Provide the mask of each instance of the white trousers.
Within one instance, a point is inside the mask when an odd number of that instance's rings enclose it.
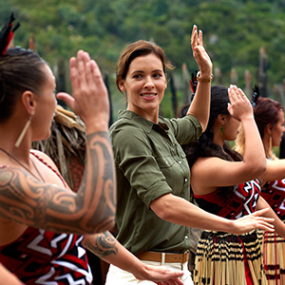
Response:
[[[145,280],[139,280],[134,277],[134,275],[115,266],[111,265],[110,265],[106,278],[106,285],[122,285],[131,284],[150,285],[157,284],[153,282]],[[163,266],[174,271],[177,270],[182,270],[185,274],[180,278],[184,285],[194,285],[193,280],[192,282],[191,274],[188,269],[188,262],[185,262],[182,266],[181,263],[167,263],[163,264]],[[160,266],[161,264],[160,262],[148,261],[142,260],[142,262],[148,265],[153,265]]]

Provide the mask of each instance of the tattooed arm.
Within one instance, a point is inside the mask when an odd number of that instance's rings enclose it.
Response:
[[[53,184],[51,170],[45,166],[39,166],[39,172],[47,183],[40,182],[23,168],[15,167],[8,167],[0,169],[0,218],[7,220],[56,232],[94,233],[108,230],[114,226],[116,206],[116,186],[112,148],[110,142],[108,133],[109,105],[108,94],[99,69],[95,61],[91,60],[87,53],[79,51],[77,57],[70,60],[70,70],[73,96],[65,93],[60,93],[56,96],[67,103],[85,122],[87,138],[86,143],[86,151],[85,170],[82,181],[77,193]]]
[[[100,234],[92,235],[85,235],[83,242],[83,245],[90,251],[101,259],[133,274],[137,279],[142,280],[150,280],[158,284],[175,284],[180,285],[184,284],[178,279],[184,274],[180,271],[172,271],[165,268],[161,266],[151,266],[147,265],[142,262],[119,243],[113,236],[110,232],[105,232]]]
[[[115,202],[115,181],[111,146],[107,133],[100,132],[87,135],[86,148],[86,159],[84,175],[80,186],[77,193],[56,185],[38,181],[26,171],[19,168],[8,167],[0,169],[0,217],[23,224],[32,226],[56,232],[62,232],[93,233],[102,231],[114,227],[115,211],[116,207]],[[46,167],[46,172],[42,174],[47,176],[47,173],[52,171]]]

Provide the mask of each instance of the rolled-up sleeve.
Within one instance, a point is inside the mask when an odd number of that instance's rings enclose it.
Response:
[[[173,132],[177,140],[181,145],[197,141],[199,138],[202,132],[202,127],[198,119],[192,115],[188,115],[182,118],[174,119],[170,119],[171,128],[173,128]]]

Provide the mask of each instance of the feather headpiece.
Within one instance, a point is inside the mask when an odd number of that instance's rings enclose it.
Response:
[[[13,23],[15,19],[13,12],[10,17],[10,18],[9,22],[5,24],[5,26],[1,29],[0,34],[0,54],[4,56],[10,44],[13,39],[14,33],[20,26],[20,25],[18,22],[13,28]]]
[[[259,93],[259,89],[258,85],[254,85],[256,86],[253,88],[251,103],[251,104],[253,108],[256,106],[258,98],[260,94]]]
[[[192,72],[191,79],[192,80],[189,80],[191,88],[192,93],[191,98],[191,103],[193,99],[194,98],[198,82],[197,79],[197,71],[198,73],[197,69],[193,74]]]

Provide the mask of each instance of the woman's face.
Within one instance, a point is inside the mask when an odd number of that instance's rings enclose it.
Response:
[[[163,66],[161,60],[154,54],[147,54],[149,55],[136,57],[130,64],[128,72],[126,78],[119,81],[119,85],[122,91],[126,91],[128,102],[128,109],[149,120],[153,120],[153,117],[158,117],[159,107],[164,95],[164,92],[167,86],[166,76],[163,70]]]
[[[272,146],[276,147],[280,145],[281,141],[281,139],[282,135],[285,130],[284,125],[284,112],[285,111],[281,110],[279,112],[279,118],[277,123],[272,129]]]
[[[35,140],[41,140],[46,139],[50,136],[51,130],[51,125],[52,121],[55,111],[56,107],[56,103],[55,90],[56,86],[55,79],[48,65],[44,64],[42,68],[46,76],[46,80],[40,89],[40,94],[36,95],[37,101],[37,105],[36,112],[33,119],[34,122],[35,132],[34,131]]]

